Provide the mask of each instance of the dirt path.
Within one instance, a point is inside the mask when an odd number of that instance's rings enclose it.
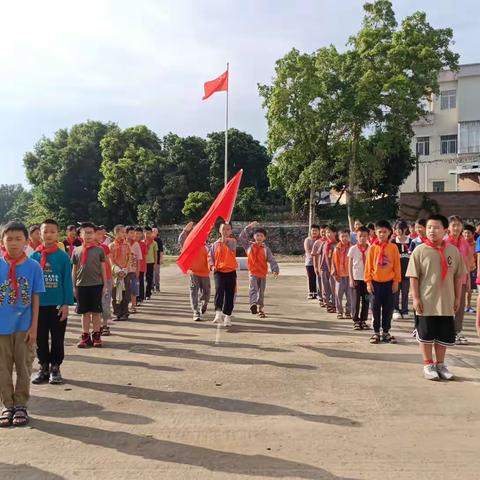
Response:
[[[278,281],[269,280],[267,294],[268,318],[262,321],[248,313],[246,273],[241,272],[238,303],[231,332],[220,331],[219,343],[215,345],[216,329],[210,322],[193,323],[187,296],[188,281],[172,265],[163,271],[163,290],[130,321],[114,325],[104,349],[80,350],[75,346],[79,332],[79,318],[73,315],[69,321],[67,355],[63,370],[65,386],[33,386],[31,405],[32,423],[27,429],[11,429],[0,432],[0,480],[129,479],[201,480],[206,479],[311,479],[315,480],[380,479],[480,479],[480,343],[474,338],[473,317],[468,315],[466,332],[473,345],[453,348],[448,360],[459,379],[455,382],[430,383],[422,379],[417,347],[411,336],[411,319],[395,323],[393,330],[399,339],[399,345],[369,345],[367,332],[354,332],[349,321],[341,321],[320,311],[318,304],[304,301],[305,282],[301,266],[285,266]]]

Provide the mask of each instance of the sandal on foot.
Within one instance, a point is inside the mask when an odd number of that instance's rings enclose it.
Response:
[[[393,344],[397,343],[397,342],[396,338],[389,333],[384,333],[382,336],[382,341],[386,343],[390,343]]]
[[[266,318],[266,314],[262,311],[261,310],[258,314],[259,318]]]
[[[375,333],[375,334],[372,335],[369,341],[370,341],[371,344],[378,344],[380,341],[380,335]]]
[[[369,330],[370,328],[370,327],[365,321],[361,321],[360,324],[361,329],[365,330]]]
[[[27,425],[29,418],[28,413],[26,407],[25,407],[20,406],[15,408],[15,411],[13,415],[13,419],[12,422],[13,426],[20,427]]]
[[[344,316],[345,319],[352,319],[352,317],[350,313],[346,313]]]
[[[336,313],[336,309],[333,307],[327,307],[327,313]]]
[[[360,330],[362,329],[361,326],[360,322],[354,322],[354,324],[353,329],[356,330]]]
[[[338,313],[337,315],[337,319],[343,319],[346,317],[344,317],[343,313]]]
[[[5,408],[1,411],[0,416],[0,428],[6,428],[11,426],[12,424],[13,416],[15,411],[14,408]]]

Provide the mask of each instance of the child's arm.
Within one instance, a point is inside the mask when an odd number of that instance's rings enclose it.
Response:
[[[38,293],[34,293],[32,296],[32,322],[30,327],[25,338],[25,342],[31,346],[35,346],[37,341],[38,319],[40,298]]]
[[[353,274],[353,259],[350,255],[348,258],[348,265],[349,279],[350,287],[353,288],[355,287],[355,282]]]
[[[73,289],[71,267],[68,257],[63,264],[62,279],[63,301],[59,311],[60,316],[59,320],[62,321],[66,320],[68,316],[68,306],[74,304]]]
[[[397,293],[399,287],[399,283],[400,283],[402,278],[401,267],[400,255],[397,247],[394,245],[395,249],[394,254],[394,260],[393,264],[394,270],[394,275],[392,289],[393,293]]]
[[[193,222],[189,222],[184,228],[180,234],[178,239],[178,243],[183,247],[183,245],[186,239],[193,228]],[[158,245],[157,243],[157,247],[158,249]]]
[[[105,262],[102,262],[101,265],[102,272],[103,290],[103,291],[104,296],[107,290],[107,281],[106,266]]]
[[[309,239],[307,236],[304,241],[304,247],[305,255],[307,256],[311,256],[311,248],[309,244]]]
[[[364,276],[364,281],[366,282],[368,291],[371,295],[373,292],[373,288],[372,283],[373,279],[372,274],[372,267],[374,259],[374,248],[370,247],[368,250],[366,258]]]
[[[249,238],[251,230],[254,226],[258,224],[258,222],[252,222],[243,229],[239,236],[239,241],[241,245],[247,254],[250,247],[250,243]]]
[[[272,253],[269,247],[266,247],[266,253],[267,261],[270,265],[271,271],[275,278],[280,274],[279,266]]]
[[[72,281],[75,297],[78,297],[77,292],[76,282],[77,274],[77,270],[78,268],[76,264],[74,264],[72,270]]]
[[[424,311],[422,302],[420,298],[419,289],[419,282],[418,278],[414,277],[409,277],[410,283],[410,289],[412,293],[413,307],[413,308],[417,315],[422,315]]]

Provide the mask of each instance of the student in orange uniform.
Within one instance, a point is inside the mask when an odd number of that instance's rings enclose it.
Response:
[[[387,343],[396,343],[395,337],[390,334],[391,323],[393,308],[394,295],[398,290],[399,284],[401,280],[401,271],[400,256],[398,248],[388,240],[392,232],[391,224],[385,220],[379,220],[375,226],[375,231],[378,241],[370,246],[366,259],[365,274],[365,279],[368,291],[373,297],[372,309],[374,318],[373,323],[374,333],[370,339],[370,343],[374,344],[378,344],[381,340]],[[380,324],[382,327],[383,332],[382,339],[380,336]]]
[[[193,321],[201,321],[207,309],[210,298],[211,287],[210,278],[210,268],[208,260],[208,247],[206,246],[201,248],[190,266],[190,302],[193,313]],[[189,222],[181,232],[178,240],[179,244],[183,247],[185,241],[193,228],[193,222]]]
[[[332,275],[335,280],[335,300],[336,304],[337,318],[342,319],[344,318],[351,319],[351,291],[349,283],[348,257],[348,252],[351,246],[349,230],[345,229],[340,231],[339,236],[339,242],[337,243],[333,252],[332,263]],[[344,294],[346,298],[345,316],[344,317],[343,298]]]
[[[232,228],[230,223],[222,223],[219,230],[221,237],[212,246],[210,250],[209,261],[210,267],[214,272],[214,277],[216,290],[215,295],[215,305],[216,313],[213,322],[218,323],[222,322],[225,327],[231,327],[231,316],[233,311],[237,277],[236,272],[238,265],[236,258],[236,252],[237,242],[232,236]]]
[[[270,264],[271,270],[275,279],[279,274],[279,267],[269,247],[264,244],[267,234],[265,229],[257,227],[258,222],[253,222],[244,229],[240,235],[239,240],[248,256],[249,284],[249,291],[250,309],[252,314],[259,314],[259,318],[265,318],[264,307],[264,294],[266,286],[266,279],[268,271],[268,264]],[[250,237],[253,233],[254,242],[250,242]]]

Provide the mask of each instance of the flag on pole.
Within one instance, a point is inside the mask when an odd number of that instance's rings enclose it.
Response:
[[[228,70],[227,70],[221,75],[215,79],[204,83],[204,93],[203,100],[207,99],[214,93],[218,91],[228,91],[228,83],[229,79]]]
[[[195,257],[200,249],[204,246],[210,232],[214,226],[216,221],[219,217],[223,218],[226,222],[230,221],[237,195],[240,182],[244,170],[240,170],[226,185],[219,194],[204,217],[199,221],[188,236],[184,244],[181,254],[177,260],[177,264],[184,273],[187,273]]]

